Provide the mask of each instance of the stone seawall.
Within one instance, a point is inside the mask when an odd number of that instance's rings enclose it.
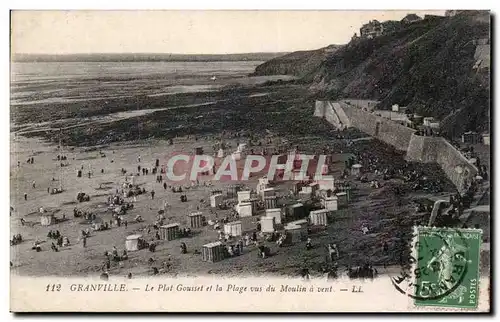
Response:
[[[437,154],[436,152],[441,145],[442,138],[434,137],[430,137],[422,136],[414,134],[412,136],[407,150],[406,157],[407,160],[416,162],[429,163],[437,162]]]
[[[345,102],[339,102],[340,105],[349,119],[352,126],[376,138],[393,146],[397,149],[403,151],[407,151],[411,138],[415,130],[399,124],[385,118],[381,117]]]
[[[489,44],[481,44],[476,47],[476,50],[474,56],[476,63],[479,61],[481,62],[478,65],[479,68],[490,68],[490,55],[491,51],[490,46]]]
[[[326,120],[337,128],[341,129],[352,126],[350,120],[338,102],[320,101],[316,101],[315,108],[314,116],[325,118]]]
[[[328,102],[324,101],[316,101],[315,104],[315,110],[313,115],[316,117],[320,117],[321,118],[325,116],[325,110],[327,105],[326,103]]]
[[[438,163],[446,174],[449,179],[453,182],[459,191],[463,189],[466,181],[471,182],[478,173],[478,169],[472,164],[453,146],[443,138],[439,137],[430,137],[415,135],[413,135],[407,150],[406,159],[409,161],[427,163]]]
[[[350,119],[347,115],[344,108],[343,109],[340,103],[332,103],[331,106],[332,104],[333,111],[343,126],[347,127],[351,127],[352,125]]]
[[[353,104],[342,101],[337,102],[317,101],[314,116],[323,117],[334,126],[338,128],[348,127],[352,126],[394,147],[399,150],[406,152],[406,159],[413,162],[432,163],[438,163],[441,167],[447,176],[455,185],[461,192],[466,182],[470,182],[478,174],[478,169],[465,158],[459,151],[443,138],[439,137],[429,137],[417,135],[415,130],[376,115]]]
[[[459,191],[463,190],[466,182],[470,183],[478,173],[478,169],[472,164],[454,147],[444,139],[442,139],[439,146],[434,148],[437,155],[436,161],[441,167],[449,178],[456,186]]]

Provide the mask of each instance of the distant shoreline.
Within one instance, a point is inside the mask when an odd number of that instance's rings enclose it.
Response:
[[[164,54],[146,53],[124,54],[97,54],[79,54],[59,55],[37,54],[14,54],[10,60],[15,63],[24,62],[198,62],[231,61],[266,61],[286,54],[288,53],[252,53],[230,54]]]

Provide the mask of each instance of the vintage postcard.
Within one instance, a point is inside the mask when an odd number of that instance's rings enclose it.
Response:
[[[490,312],[490,253],[490,103],[490,11],[443,10],[439,11],[186,11],[41,11],[17,10],[11,11],[10,157],[10,310],[19,312]]]

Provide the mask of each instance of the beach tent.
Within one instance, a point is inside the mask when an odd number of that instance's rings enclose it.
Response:
[[[145,242],[142,237],[144,237],[140,234],[135,234],[126,237],[125,246],[125,247],[127,251],[137,251],[145,247]]]
[[[202,261],[213,262],[211,263],[220,261],[224,259],[225,255],[224,245],[219,241],[215,242],[203,245],[202,252]]]
[[[190,225],[191,228],[199,228],[203,226],[203,217],[202,212],[194,212],[190,214],[188,214]]]
[[[233,221],[235,222],[230,222],[225,224],[224,227],[224,233],[233,236],[241,236],[242,234],[242,225],[241,221]]]
[[[173,224],[164,225],[159,227],[159,231],[160,237],[163,240],[168,240],[168,241],[176,239],[179,237],[180,228],[180,224],[178,223],[171,223]]]

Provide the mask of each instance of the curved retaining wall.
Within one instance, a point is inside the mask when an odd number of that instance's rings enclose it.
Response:
[[[459,150],[458,150],[442,137],[430,137],[415,135],[415,133],[412,137],[407,151],[406,158],[409,161],[427,163],[438,163],[441,167],[447,176],[455,185],[459,191],[463,190],[466,181],[471,182],[478,173],[478,169],[463,156]]]
[[[339,102],[340,105],[349,119],[352,126],[376,138],[393,146],[398,150],[407,151],[412,136],[415,130],[399,124],[385,118],[376,115],[344,102]]]
[[[326,102],[327,101],[316,101],[315,103],[315,107],[314,116],[317,117],[323,117],[325,116]]]
[[[366,111],[353,105],[342,101],[338,102],[318,101],[316,103],[314,116],[323,117],[333,125],[340,128],[346,126],[352,126],[394,147],[399,150],[406,151],[406,159],[413,162],[432,163],[438,163],[441,167],[447,176],[455,185],[459,191],[463,190],[466,181],[469,182],[477,175],[478,169],[465,158],[459,151],[443,138],[439,137],[429,137],[416,135],[415,130],[399,124]]]
[[[341,103],[331,103],[331,106],[336,116],[339,120],[341,124],[345,127],[351,127],[352,125],[350,119],[347,115],[344,108],[339,104]]]
[[[459,191],[463,190],[466,181],[470,183],[478,173],[478,169],[472,164],[454,147],[447,141],[441,138],[441,144],[435,148],[437,156],[436,161],[441,167],[449,178],[456,186]],[[462,173],[457,172],[457,168],[462,168]]]
[[[351,126],[350,120],[343,109],[338,102],[320,101],[316,101],[315,108],[314,116],[321,117],[325,118],[326,120],[337,128],[341,129],[347,127]]]
[[[434,137],[429,137],[413,134],[410,141],[407,151],[406,158],[409,161],[428,163],[437,162],[437,151],[441,145],[442,138]]]

